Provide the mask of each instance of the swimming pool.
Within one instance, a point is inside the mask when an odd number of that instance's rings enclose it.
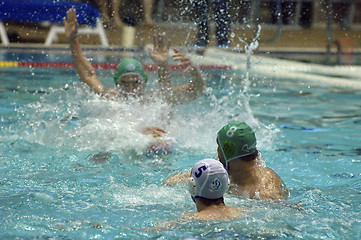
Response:
[[[358,68],[327,67],[274,59],[254,57],[249,77],[246,73],[247,56],[211,50],[203,57],[193,56],[199,63],[214,64],[221,62],[231,64],[233,70],[204,70],[208,87],[206,94],[192,103],[175,107],[169,125],[164,119],[170,107],[160,102],[144,106],[136,102],[128,104],[105,100],[91,93],[87,87],[80,83],[73,68],[0,67],[1,132],[0,137],[0,207],[1,211],[0,239],[184,239],[188,238],[213,239],[359,239],[361,231],[360,197],[361,131],[360,89],[357,82]],[[256,130],[258,145],[269,166],[277,172],[290,190],[289,205],[242,199],[226,194],[226,204],[244,208],[248,214],[239,219],[227,222],[184,222],[171,229],[154,231],[154,227],[177,219],[182,213],[196,211],[195,206],[183,185],[167,186],[161,184],[166,177],[180,170],[188,170],[199,159],[216,156],[215,133],[231,119],[246,121]],[[150,140],[139,134],[137,128],[141,125],[155,125],[164,127],[170,132],[168,137],[175,141],[173,152],[167,155],[146,156],[142,153]],[[2,61],[71,62],[69,53],[4,52],[0,54]],[[95,52],[87,54],[96,62],[116,63],[122,56],[99,55]],[[99,78],[112,87],[112,70],[98,70]],[[186,81],[179,70],[172,73],[176,84]],[[155,72],[149,72],[149,79],[155,79]],[[154,80],[149,82],[148,90],[155,86]],[[140,56],[146,62],[150,62],[146,56]],[[244,78],[249,78],[249,85],[245,84]],[[296,207],[295,203],[301,203],[303,207]]]

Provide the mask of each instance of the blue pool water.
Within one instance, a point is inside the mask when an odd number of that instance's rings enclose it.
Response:
[[[0,219],[0,239],[243,239],[361,239],[361,216],[360,212],[361,194],[361,112],[360,107],[361,89],[306,80],[311,73],[316,74],[315,65],[306,65],[314,72],[301,74],[301,78],[264,74],[256,69],[263,65],[265,60],[255,62],[248,76],[243,68],[245,63],[236,56],[234,70],[204,70],[208,87],[206,94],[193,102],[172,108],[159,101],[149,104],[115,102],[102,99],[89,91],[87,87],[80,83],[73,69],[38,68],[0,68]],[[246,215],[239,219],[227,222],[216,221],[206,222],[181,222],[173,228],[155,231],[155,227],[178,219],[183,213],[197,211],[183,184],[171,187],[161,184],[167,176],[181,170],[186,171],[199,159],[216,156],[215,134],[222,126],[232,119],[244,120],[255,129],[259,147],[268,165],[280,175],[290,191],[289,204],[283,204],[243,199],[227,194],[225,198],[226,205],[237,206],[246,210]],[[164,127],[169,131],[168,139],[175,142],[172,154],[160,156],[148,156],[142,153],[151,140],[137,131],[143,124]],[[33,61],[71,61],[68,53],[51,54],[2,52],[0,60]],[[112,70],[98,70],[98,77],[112,87]],[[117,62],[121,57],[98,56],[91,52],[94,62]],[[186,81],[181,72],[176,71],[171,74],[176,85]],[[154,72],[149,72],[150,81],[148,91],[156,87]],[[204,56],[196,61],[206,62],[213,57]],[[290,69],[297,64],[292,62],[287,62]],[[171,118],[167,118],[170,109],[174,112]]]

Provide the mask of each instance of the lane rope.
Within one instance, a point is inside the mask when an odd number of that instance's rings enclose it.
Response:
[[[3,67],[20,67],[43,68],[74,68],[74,64],[73,63],[63,62],[27,62],[7,61],[0,61],[0,68]],[[204,69],[225,70],[231,70],[233,66],[229,65],[199,65],[200,69]],[[117,65],[118,64],[108,63],[92,63],[93,67],[96,69],[100,69],[111,70],[116,69]],[[157,65],[153,64],[144,64],[144,69],[147,71],[156,71],[157,69]],[[184,69],[184,67],[177,65],[169,65],[169,69],[172,70],[180,70]]]

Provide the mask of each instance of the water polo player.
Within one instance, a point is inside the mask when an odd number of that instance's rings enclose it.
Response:
[[[119,64],[114,76],[116,87],[107,87],[100,82],[93,66],[85,56],[80,46],[78,38],[78,25],[75,8],[67,11],[67,16],[63,20],[65,28],[65,34],[70,47],[75,67],[81,81],[85,83],[96,93],[109,98],[123,99],[130,95],[137,97],[143,97],[147,95],[144,91],[145,85],[148,79],[142,64],[138,61],[134,59],[126,59]],[[170,42],[165,42],[163,34],[159,34],[154,37],[154,45],[153,49],[148,49],[150,57],[158,67],[159,87],[160,94],[167,101],[172,104],[182,104],[190,101],[200,96],[205,89],[206,83],[200,72],[198,67],[185,55],[174,48],[173,60],[180,61],[179,65],[185,68],[184,72],[190,72],[190,79],[189,83],[180,86],[174,87],[171,82],[168,64]]]

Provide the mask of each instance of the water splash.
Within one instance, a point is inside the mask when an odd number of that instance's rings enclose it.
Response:
[[[248,42],[240,37],[239,36],[239,40],[244,44],[244,48],[246,55],[246,66],[245,73],[244,77],[241,82],[241,88],[239,91],[241,99],[239,103],[247,114],[247,120],[253,129],[254,128],[256,131],[256,135],[263,137],[257,137],[258,141],[257,141],[259,146],[261,145],[266,148],[271,148],[273,140],[275,137],[275,135],[278,131],[273,124],[268,126],[258,121],[254,116],[254,114],[250,106],[250,102],[252,97],[259,97],[251,94],[251,82],[250,75],[253,65],[252,57],[254,52],[258,49],[259,43],[259,39],[261,32],[261,27],[262,26],[258,25],[256,35]]]
[[[139,133],[144,126],[152,126],[165,127],[164,120],[165,116],[169,110],[167,105],[153,98],[151,106],[135,99],[124,102],[107,100],[91,92],[89,88],[81,83],[74,83],[71,87],[67,86],[62,89],[51,90],[51,92],[41,97],[40,101],[29,104],[24,107],[17,109],[18,117],[18,129],[14,133],[24,140],[57,147],[69,147],[81,150],[88,149],[98,151],[123,151],[127,149],[132,149],[139,153],[145,150],[152,137]]]
[[[245,44],[244,48],[247,56],[246,69],[246,77],[244,87],[244,92],[248,92],[250,84],[249,77],[249,73],[252,67],[252,61],[251,57],[254,51],[257,50],[259,44],[258,40],[260,36],[261,31],[261,27],[262,26],[258,25],[256,35],[249,43],[244,40],[241,38],[239,38],[240,41]]]

